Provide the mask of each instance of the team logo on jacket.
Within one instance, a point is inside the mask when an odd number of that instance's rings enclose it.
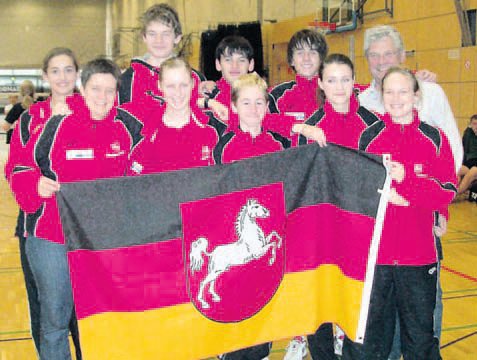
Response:
[[[204,145],[206,146],[202,146],[201,153],[201,160],[206,161],[210,159],[211,157],[211,151],[209,147],[209,146]]]
[[[108,152],[104,155],[109,158],[116,157],[123,155],[125,153],[122,149],[121,151],[121,146],[119,142],[120,141],[116,141],[110,144],[110,152]]]
[[[117,141],[113,142],[110,146],[111,150],[114,152],[120,152],[121,150],[121,146],[119,142],[120,141]]]
[[[272,299],[282,280],[284,269],[284,239],[285,209],[282,183],[278,183],[218,196],[188,203],[181,204],[183,228],[183,237],[184,259],[189,297],[197,309],[204,315],[210,319],[222,322],[237,322],[250,317],[257,313]]]
[[[416,176],[423,176],[423,164],[419,164],[417,163],[415,164],[414,165],[414,172]]]

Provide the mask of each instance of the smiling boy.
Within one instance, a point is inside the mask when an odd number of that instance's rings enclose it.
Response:
[[[182,30],[177,11],[166,3],[152,5],[141,17],[141,35],[147,49],[147,54],[141,58],[132,58],[131,65],[121,76],[121,84],[119,92],[119,104],[133,101],[138,102],[142,102],[147,95],[161,95],[158,88],[159,72],[159,68],[164,61],[176,55],[175,50],[182,38]],[[193,73],[195,88],[200,82],[205,80],[205,76],[194,70]]]
[[[270,90],[271,100],[269,104],[270,112],[291,115],[295,116],[299,120],[303,121],[313,114],[314,111],[321,105],[321,101],[318,97],[318,72],[321,62],[326,56],[328,52],[328,46],[323,35],[313,30],[305,29],[297,32],[292,36],[288,44],[287,53],[287,58],[289,66],[295,71],[296,75],[295,80],[279,84]]]

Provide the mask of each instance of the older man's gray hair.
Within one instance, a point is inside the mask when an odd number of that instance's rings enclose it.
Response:
[[[379,25],[374,27],[370,28],[365,31],[364,40],[364,51],[367,57],[370,45],[374,42],[382,39],[389,36],[392,40],[396,49],[400,52],[404,50],[404,47],[401,35],[394,27],[387,25]]]

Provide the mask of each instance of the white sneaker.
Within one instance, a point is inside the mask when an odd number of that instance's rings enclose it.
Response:
[[[307,345],[306,338],[303,336],[299,337],[297,337],[292,340],[291,340],[286,349],[286,353],[283,359],[284,360],[302,360],[306,357],[307,353]]]

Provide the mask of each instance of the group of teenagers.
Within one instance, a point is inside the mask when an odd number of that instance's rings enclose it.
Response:
[[[62,183],[126,176],[133,176],[228,163],[314,142],[322,147],[332,143],[375,154],[389,154],[388,167],[392,182],[377,261],[364,343],[358,344],[345,337],[337,325],[324,324],[312,335],[295,337],[288,346],[285,360],[303,359],[309,351],[313,359],[400,359],[440,360],[439,343],[442,308],[439,280],[439,262],[442,256],[438,237],[445,232],[448,206],[456,194],[457,171],[462,163],[462,145],[452,113],[442,89],[434,82],[435,75],[427,71],[413,73],[398,66],[404,61],[405,53],[400,34],[392,26],[378,26],[365,31],[364,50],[374,80],[358,94],[353,63],[346,55],[329,54],[325,38],[313,30],[299,30],[290,39],[287,52],[288,63],[296,73],[296,79],[268,89],[266,82],[254,72],[253,47],[241,36],[227,36],[218,45],[215,54],[216,69],[223,75],[216,83],[207,80],[174,52],[182,33],[177,12],[167,4],[155,4],[142,15],[142,36],[148,52],[145,57],[131,60],[131,67],[122,74],[114,62],[100,58],[90,61],[82,69],[79,93],[75,88],[79,67],[75,55],[67,48],[54,48],[44,58],[43,75],[52,90],[49,98],[34,104],[20,116],[12,136],[5,174],[22,212],[20,230],[22,260],[29,297],[32,332],[39,358],[43,360],[71,359],[68,335],[70,330],[76,346],[76,359],[81,358],[65,244],[55,196]],[[269,355],[271,344],[263,344],[217,356],[223,359],[264,359]]]

